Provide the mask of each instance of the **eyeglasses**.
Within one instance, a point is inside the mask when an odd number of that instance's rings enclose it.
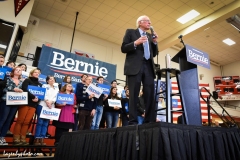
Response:
[[[152,22],[149,20],[142,20],[140,21],[144,21],[150,23]]]

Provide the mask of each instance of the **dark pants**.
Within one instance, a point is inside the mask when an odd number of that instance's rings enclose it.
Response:
[[[74,126],[73,131],[77,131],[78,129],[79,113],[78,115],[78,113],[74,113]]]
[[[123,114],[121,116],[122,122],[122,126],[127,126],[129,123],[129,117],[128,119],[127,115]]]
[[[129,94],[130,92],[129,101],[129,124],[138,124],[137,109],[138,97],[140,89],[141,83],[142,81],[143,87],[143,94],[145,105],[145,116],[144,123],[155,122],[156,120],[156,115],[154,101],[154,75],[151,64],[152,65],[150,60],[146,61],[147,60],[143,60],[143,63],[141,68],[138,74],[134,75],[129,75],[127,76],[128,80]]]
[[[90,117],[91,111],[83,110],[79,110],[79,126],[78,130],[89,130],[91,127],[93,117],[91,115]]]
[[[56,127],[55,132],[55,143],[58,143],[59,142],[61,137],[64,132],[68,132],[70,130],[68,129]]]

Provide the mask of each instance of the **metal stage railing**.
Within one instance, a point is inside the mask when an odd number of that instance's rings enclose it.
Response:
[[[211,125],[210,118],[210,110],[214,111],[214,112],[223,122],[228,128],[236,127],[239,128],[238,124],[235,121],[232,117],[226,110],[216,99],[209,91],[209,90],[204,87],[203,86],[200,90],[200,97],[206,102],[208,110],[208,123],[209,127]],[[220,114],[211,106],[210,102],[210,98],[212,98],[218,105],[222,110],[222,114]],[[202,94],[202,91],[204,90],[209,94],[208,96],[204,98]]]

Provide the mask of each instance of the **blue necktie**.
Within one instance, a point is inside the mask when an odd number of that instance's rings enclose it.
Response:
[[[147,61],[150,57],[149,46],[149,45],[148,41],[147,41],[143,43],[144,51],[144,56]],[[146,36],[146,32],[143,32],[142,35],[145,36]]]

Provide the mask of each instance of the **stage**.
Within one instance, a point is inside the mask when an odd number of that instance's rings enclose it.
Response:
[[[136,126],[131,126],[108,129],[102,129],[94,131],[90,130],[67,133],[64,133],[56,150],[54,159],[59,160],[80,160],[78,159],[87,160],[159,160],[157,159],[166,160],[240,160],[240,130],[236,128],[221,128],[217,127],[195,126],[164,123],[152,123]]]

